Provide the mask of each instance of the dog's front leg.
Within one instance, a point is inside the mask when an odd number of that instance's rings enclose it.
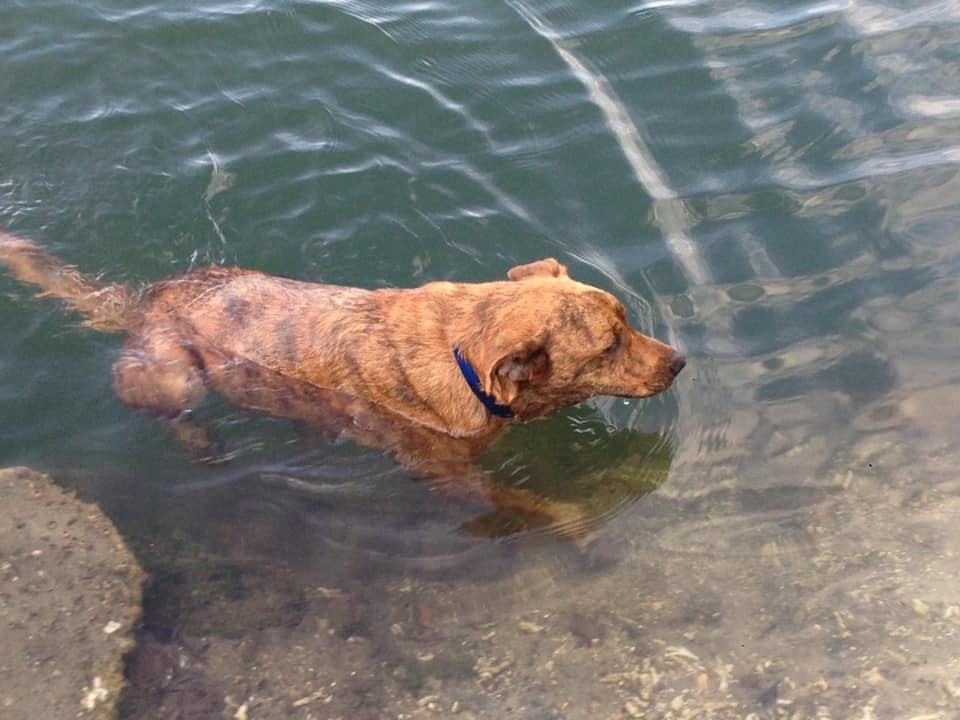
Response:
[[[497,481],[472,464],[458,463],[454,466],[444,463],[421,469],[426,474],[430,487],[446,496],[465,502],[482,504],[494,508],[462,524],[459,530],[468,535],[493,538],[507,536],[534,529],[547,529],[558,536],[575,540],[583,539],[588,529],[584,513],[578,505],[548,498],[526,489],[509,487]]]

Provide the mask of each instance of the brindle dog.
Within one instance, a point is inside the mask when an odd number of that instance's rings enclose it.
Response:
[[[20,281],[41,287],[42,295],[60,298],[92,328],[129,334],[113,370],[115,392],[125,404],[160,417],[197,459],[219,458],[218,443],[209,431],[191,422],[190,412],[210,387],[241,407],[310,423],[368,446],[388,448],[396,459],[448,494],[473,498],[576,534],[580,513],[573,505],[552,501],[529,491],[501,486],[471,464],[510,421],[536,419],[595,395],[645,397],[667,390],[685,364],[682,353],[629,327],[624,306],[609,293],[570,279],[564,266],[550,258],[512,268],[506,281],[479,283],[433,282],[418,288],[370,290],[304,282],[243,269],[214,267],[192,270],[135,290],[120,285],[102,284],[68,266],[32,242],[0,231],[0,259]]]

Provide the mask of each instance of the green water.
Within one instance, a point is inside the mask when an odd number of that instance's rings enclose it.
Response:
[[[197,265],[234,264],[313,281],[375,287],[500,279],[511,265],[555,255],[579,278],[621,297],[635,325],[684,349],[689,365],[671,392],[647,401],[598,400],[511,432],[482,463],[501,479],[582,504],[597,520],[593,538],[601,559],[540,534],[495,543],[456,532],[474,510],[441,503],[378,452],[305,434],[285,421],[243,413],[214,397],[197,412],[225,438],[233,462],[216,469],[194,466],[153,421],[130,411],[111,395],[110,368],[123,339],[93,331],[0,273],[0,464],[38,466],[105,508],[155,577],[142,644],[246,639],[268,646],[306,641],[326,668],[311,680],[288,675],[292,693],[338,682],[364,701],[354,706],[333,691],[327,709],[263,701],[258,717],[390,717],[456,710],[478,717],[682,717],[694,707],[715,717],[815,717],[949,717],[956,709],[959,542],[953,530],[960,492],[956,476],[960,293],[956,231],[960,217],[960,13],[938,3],[592,2],[172,2],[32,0],[0,4],[0,224],[104,279],[139,284]],[[131,692],[131,716],[171,716],[180,695],[149,696],[141,679]],[[223,714],[245,692],[203,665]],[[257,662],[286,672],[290,660],[263,650]],[[484,676],[497,658],[510,668]],[[335,593],[311,602],[315,586]]]

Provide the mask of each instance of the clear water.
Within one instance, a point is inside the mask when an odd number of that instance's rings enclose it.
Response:
[[[177,709],[191,717],[207,717],[175,692],[203,677],[215,718],[246,705],[254,717],[411,717],[455,711],[467,717],[719,717],[950,718],[960,702],[960,558],[958,465],[960,261],[960,5],[948,2],[590,2],[168,2],[32,0],[0,4],[0,224],[113,281],[145,282],[195,265],[235,264],[310,280],[373,287],[499,278],[514,264],[553,254],[578,278],[616,292],[640,327],[685,349],[690,365],[670,393],[648,401],[598,400],[510,432],[482,463],[502,479],[583,504],[598,520],[590,552],[533,532],[491,542],[456,532],[473,511],[439,501],[379,453],[303,433],[285,421],[247,414],[214,399],[199,411],[226,439],[235,459],[220,469],[197,466],[149,419],[132,413],[112,396],[109,369],[122,340],[82,329],[77,320],[0,274],[0,464],[38,466],[105,507],[154,577],[137,668],[175,647],[193,659],[165,691],[147,673],[133,673],[131,716]],[[242,666],[217,665],[197,639],[214,648],[246,648]],[[253,664],[283,677],[258,690]]]

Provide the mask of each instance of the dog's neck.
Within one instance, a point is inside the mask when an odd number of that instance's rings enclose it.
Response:
[[[500,418],[512,418],[514,414],[509,405],[498,403],[494,397],[483,390],[482,382],[473,366],[461,353],[459,346],[453,346],[453,354],[459,368],[469,388],[490,414]]]
[[[366,328],[371,337],[386,331],[378,346],[395,349],[396,376],[423,402],[406,403],[403,409],[414,420],[455,437],[476,438],[496,435],[512,417],[512,411],[483,387],[480,370],[467,346],[476,344],[476,337],[486,318],[487,312],[477,307],[490,293],[479,293],[470,285],[439,283],[424,288],[375,290],[368,297],[372,309],[366,316],[377,320]],[[459,346],[476,379],[472,385],[468,378],[470,371],[461,366],[452,351]],[[436,302],[437,295],[445,296],[443,302]],[[396,387],[391,396],[400,394],[401,389]],[[444,402],[435,402],[434,398],[444,398]]]

